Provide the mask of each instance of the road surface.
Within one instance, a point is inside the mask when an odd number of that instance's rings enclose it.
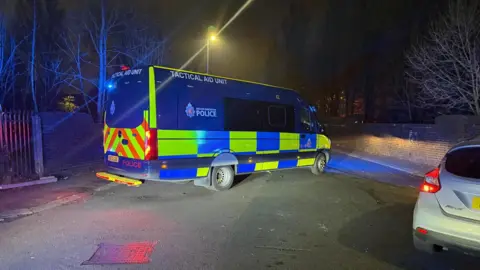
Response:
[[[231,190],[224,192],[215,192],[188,184],[148,183],[136,188],[118,186],[109,190],[98,192],[86,200],[45,211],[39,214],[0,224],[0,269],[288,269],[478,269],[480,264],[478,259],[454,253],[443,253],[430,256],[414,252],[411,242],[411,226],[412,212],[417,193],[416,189],[388,184],[411,183],[420,179],[380,166],[336,154],[327,173],[319,177],[312,175],[308,169],[301,169],[252,175],[241,181]],[[93,255],[100,243],[117,244],[129,244],[139,242],[151,242],[156,244],[148,264],[136,265],[128,264],[103,266],[81,265]],[[352,167],[353,162],[359,163]]]

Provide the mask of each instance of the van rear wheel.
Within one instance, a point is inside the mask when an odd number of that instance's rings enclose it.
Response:
[[[232,187],[234,180],[234,175],[235,177],[234,171],[231,166],[223,166],[221,167],[215,167],[212,172],[211,176],[211,180],[212,186],[215,190],[220,191],[228,190]]]
[[[315,161],[315,162],[312,167],[311,170],[313,174],[318,175],[322,174],[325,170],[327,162],[327,159],[325,154],[323,153],[319,153],[316,158]]]

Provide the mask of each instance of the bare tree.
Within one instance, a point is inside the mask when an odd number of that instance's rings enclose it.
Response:
[[[59,56],[48,54],[41,57],[42,61],[41,66],[43,70],[42,76],[39,78],[43,87],[43,93],[41,90],[37,91],[40,95],[41,104],[44,109],[50,108],[52,104],[57,98],[59,94],[61,89],[60,87],[67,82],[68,78],[68,74],[64,71],[64,67],[63,62]]]
[[[87,84],[93,85],[97,87],[95,79],[85,77],[83,70],[85,65],[89,64],[88,52],[85,48],[82,34],[78,31],[69,28],[61,35],[61,41],[57,45],[64,54],[71,68],[67,72],[67,77],[66,84],[80,92],[84,99],[84,104],[90,115],[91,113],[89,103],[96,101],[88,93],[86,89]]]
[[[17,60],[17,50],[19,45],[13,36],[9,34],[7,30],[6,21],[0,13],[0,105],[3,104],[6,98],[9,94],[13,92],[15,85],[16,80],[18,73],[16,72]]]
[[[432,25],[427,39],[407,54],[407,63],[410,68],[406,73],[413,81],[419,85],[420,90],[416,98],[418,105],[427,108],[435,108],[446,113],[453,112],[467,112],[480,116],[480,12],[480,4],[476,1],[457,0],[450,5],[448,12],[442,15],[439,20]]]
[[[110,62],[117,56],[109,56],[110,50],[108,42],[115,30],[120,27],[125,14],[121,14],[120,9],[116,6],[107,8],[106,0],[97,0],[99,10],[99,14],[95,14],[88,10],[88,20],[84,20],[84,27],[90,38],[98,58],[98,76],[96,84],[98,88],[97,105],[97,117],[100,121],[104,108],[106,99],[106,91],[107,73]]]
[[[142,29],[132,28],[123,35],[122,46],[118,50],[118,52],[127,57],[131,66],[137,66],[155,64],[163,65],[164,51],[164,41],[160,35],[148,31],[148,28]]]
[[[414,99],[415,97],[414,87],[417,86],[411,82],[406,78],[403,70],[399,70],[394,72],[391,76],[390,80],[388,83],[388,87],[393,91],[394,105],[399,107],[406,112],[408,116],[408,119],[411,123],[413,120],[413,109],[415,105]]]
[[[35,86],[36,74],[35,66],[36,56],[36,43],[37,21],[37,1],[33,0],[33,4],[32,9],[33,9],[32,28],[32,32],[31,37],[32,35],[31,44],[31,51],[29,67],[30,88],[31,88],[32,99],[34,108],[34,112],[38,112],[38,108],[36,90]]]

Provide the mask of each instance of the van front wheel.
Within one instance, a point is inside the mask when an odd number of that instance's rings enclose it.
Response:
[[[326,157],[324,153],[319,153],[316,158],[315,161],[315,162],[312,167],[311,170],[313,174],[318,175],[322,174],[324,172],[326,167],[327,161]]]
[[[211,177],[212,186],[215,190],[220,191],[228,190],[232,187],[234,180],[234,172],[231,166],[224,166],[220,167],[215,167],[212,172]]]

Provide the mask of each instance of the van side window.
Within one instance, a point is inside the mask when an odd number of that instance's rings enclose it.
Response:
[[[241,99],[227,98],[225,100],[225,108],[224,106],[225,114],[224,129],[230,131],[260,131],[262,128],[262,121],[260,109],[259,102]]]
[[[268,122],[271,127],[280,128],[284,128],[286,125],[286,111],[285,107],[273,105],[272,105],[268,107]]]
[[[260,101],[232,98],[225,98],[224,107],[225,116],[224,117],[224,129],[230,131],[254,131],[277,132],[295,132],[295,114],[293,106]]]
[[[295,114],[294,107],[290,105],[282,104],[278,104],[266,102],[261,102],[263,115],[262,114],[263,123],[261,131],[276,132],[295,132]]]
[[[301,112],[300,119],[303,130],[307,132],[312,132],[313,130],[313,126],[310,115],[310,111],[304,108],[300,110],[302,111]]]

